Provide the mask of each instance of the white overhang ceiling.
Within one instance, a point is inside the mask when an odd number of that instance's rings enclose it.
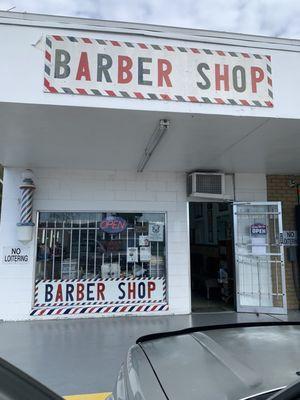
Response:
[[[53,106],[15,104],[1,103],[0,108],[0,163],[7,166],[26,167],[43,167],[115,170],[136,170],[144,149],[159,120],[164,117],[170,120],[171,126],[162,139],[147,165],[146,170],[159,171],[187,171],[196,169],[209,170],[220,170],[228,172],[300,173],[300,120],[248,117],[241,117],[154,112]]]

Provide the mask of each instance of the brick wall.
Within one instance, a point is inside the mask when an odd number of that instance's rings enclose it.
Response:
[[[282,201],[283,221],[283,230],[295,230],[295,206],[297,203],[297,193],[296,188],[290,187],[289,182],[291,179],[300,183],[300,176],[280,175],[269,175],[267,178],[267,193],[269,201]],[[287,259],[287,252],[285,248],[286,285],[287,291],[287,304],[289,309],[299,309],[299,302],[296,295],[293,277],[292,264]]]

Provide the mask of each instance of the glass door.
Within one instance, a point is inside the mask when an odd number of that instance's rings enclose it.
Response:
[[[234,241],[235,251],[237,312],[249,312],[283,314],[287,314],[284,257],[283,247],[280,241],[280,235],[282,232],[282,215],[280,202],[251,202],[247,203],[234,203],[233,209],[234,223]]]

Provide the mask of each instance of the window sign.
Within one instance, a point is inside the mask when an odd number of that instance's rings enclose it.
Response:
[[[254,237],[265,237],[267,233],[267,228],[265,224],[261,223],[256,223],[251,225],[251,236]]]
[[[128,247],[127,250],[127,262],[137,262],[138,260],[138,247]]]
[[[163,292],[163,280],[154,279],[150,280],[131,279],[133,280],[105,280],[81,281],[70,282],[67,280],[61,280],[38,283],[37,305],[46,304],[51,307],[59,302],[66,304],[75,302],[79,304],[89,302],[93,302],[101,304],[106,303],[115,304],[126,302],[135,303],[135,301],[141,302],[144,298],[154,303],[159,302],[164,303]]]
[[[149,246],[149,237],[144,235],[140,235],[139,238],[139,246]]]
[[[150,224],[149,222],[149,240],[152,242],[163,242],[164,238],[164,224],[160,222],[155,223],[151,222]]]
[[[150,247],[147,247],[144,246],[140,247],[140,261],[149,262],[151,259],[151,251]]]
[[[108,233],[115,234],[123,232],[126,228],[127,226],[127,222],[121,217],[111,216],[109,216],[105,218],[100,222],[100,227],[104,232]]]
[[[141,213],[40,212],[39,217],[37,239],[37,253],[35,275],[36,279],[34,303],[32,315],[45,315],[91,313],[161,311],[165,311],[168,307],[166,299],[166,260],[164,234],[165,218],[165,213]]]
[[[262,223],[255,223],[250,225],[250,234],[252,246],[252,254],[259,255],[265,255],[267,251],[266,245],[267,233],[267,228],[266,224]]]

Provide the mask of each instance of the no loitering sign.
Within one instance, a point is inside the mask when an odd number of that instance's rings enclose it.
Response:
[[[17,265],[22,264],[28,264],[29,262],[29,256],[30,256],[29,252],[30,252],[28,248],[22,247],[3,247],[2,260],[3,264],[13,264]]]
[[[46,37],[45,62],[44,91],[52,93],[101,96],[184,102],[237,105],[259,107],[273,107],[273,100],[271,58],[269,55],[230,51],[166,44],[123,42],[122,41],[68,36],[53,35]]]
[[[280,242],[285,246],[297,246],[298,244],[298,238],[297,231],[283,231],[283,232],[280,236]]]

